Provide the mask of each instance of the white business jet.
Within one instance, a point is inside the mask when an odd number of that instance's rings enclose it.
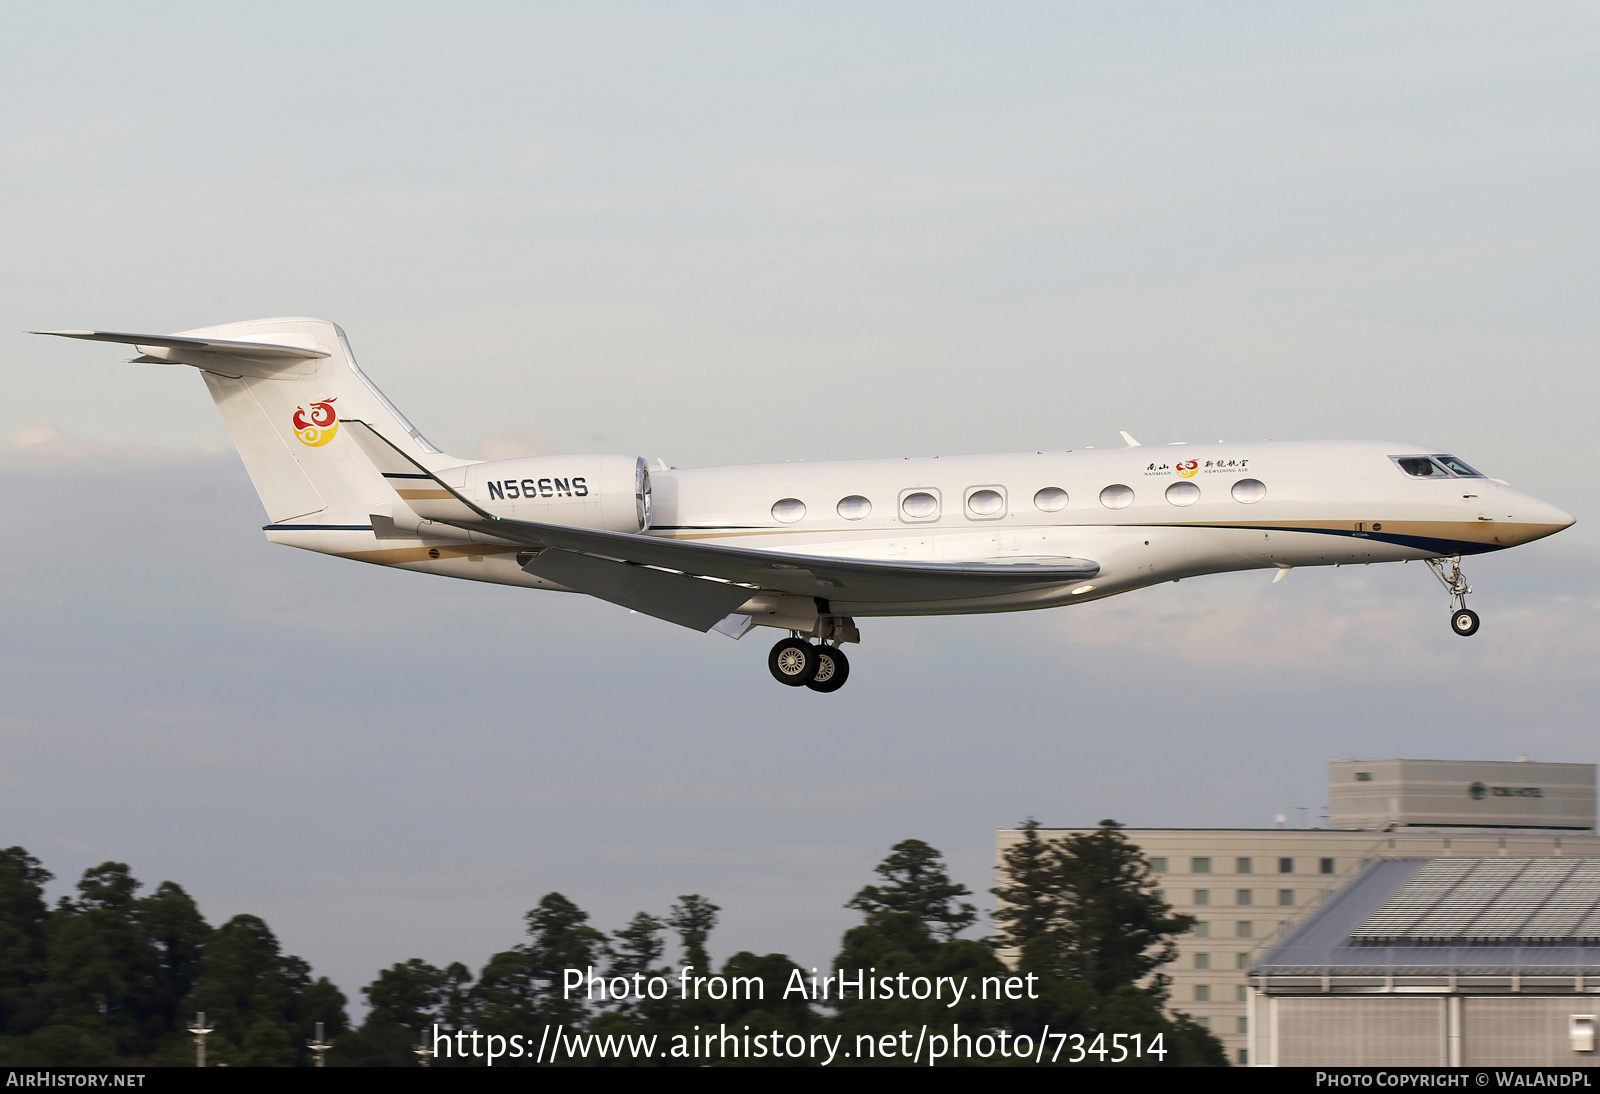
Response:
[[[358,368],[342,329],[326,320],[279,317],[161,335],[69,330],[38,333],[134,345],[140,360],[199,368],[265,507],[270,541],[376,564],[466,579],[582,593],[699,631],[741,637],[756,625],[788,632],[771,650],[768,668],[781,683],[831,693],[849,676],[844,644],[858,641],[860,617],[1002,612],[1085,602],[1164,582],[1226,571],[1307,566],[1424,560],[1450,594],[1452,628],[1462,636],[1477,632],[1479,617],[1466,606],[1460,556],[1499,550],[1548,536],[1574,523],[1570,515],[1428,446],[1383,441],[1266,442],[1144,447],[1125,434],[1126,448],[855,460],[681,469],[627,455],[568,454],[480,462],[449,456],[434,447]]]

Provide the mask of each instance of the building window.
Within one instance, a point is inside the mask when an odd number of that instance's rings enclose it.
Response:
[[[1210,966],[1209,953],[1196,953],[1194,956],[1194,968],[1199,969],[1208,969]]]
[[[1236,985],[1236,1001],[1241,1002],[1247,1002],[1248,990],[1246,985]]]
[[[1152,898],[1157,901],[1164,901],[1164,890],[1156,889],[1152,891]]]
[[[1334,858],[1322,858],[1320,861],[1320,873],[1330,875],[1334,873]]]
[[[1209,985],[1196,985],[1194,989],[1194,1000],[1197,1002],[1208,1002],[1210,999],[1210,989]]]
[[[1371,772],[1355,772],[1355,781],[1362,782],[1371,782]]]
[[[1248,874],[1252,872],[1252,859],[1240,857],[1236,859],[1236,873],[1243,874]]]
[[[1249,962],[1249,953],[1236,953],[1236,968],[1243,969],[1248,968]]]
[[[1196,873],[1207,874],[1211,873],[1211,864],[1212,860],[1208,857],[1194,858],[1191,861],[1191,872]]]
[[[1236,1019],[1236,1032],[1241,1035],[1248,1034],[1248,1017],[1239,1015]]]
[[[1236,905],[1247,906],[1252,904],[1252,890],[1236,890]]]
[[[1211,1030],[1211,1018],[1208,1016],[1200,1016],[1193,1019],[1198,1026],[1207,1030]]]
[[[1167,859],[1164,857],[1154,857],[1149,860],[1149,871],[1155,873],[1163,873],[1167,871]]]
[[[1238,921],[1236,924],[1236,937],[1245,938],[1253,937],[1253,929],[1251,921]]]
[[[1238,1064],[1241,1066],[1248,1066],[1249,1061],[1248,1048],[1240,1048],[1237,1052]]]
[[[1290,889],[1283,889],[1278,891],[1278,904],[1281,906],[1294,906],[1294,890]]]
[[[1198,905],[1209,905],[1209,890],[1194,890],[1192,903]]]
[[[1293,866],[1294,860],[1291,858],[1278,858],[1278,873],[1285,874],[1293,873]]]
[[[1205,938],[1209,937],[1209,923],[1204,921],[1199,921],[1193,927],[1192,932],[1196,938]]]

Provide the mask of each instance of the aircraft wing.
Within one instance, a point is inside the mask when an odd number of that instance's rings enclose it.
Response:
[[[850,602],[902,602],[964,599],[1037,589],[1092,578],[1100,571],[1097,563],[1076,558],[1030,559],[1025,561],[937,562],[862,559],[777,552],[661,537],[494,518],[486,521],[449,520],[445,523],[527,545],[621,563],[669,570],[693,577],[740,584],[750,591],[771,591]],[[527,567],[537,574],[539,558]]]
[[[774,592],[847,603],[903,603],[960,600],[1047,588],[1092,578],[1100,571],[1096,562],[1073,558],[1038,558],[968,562],[891,561],[778,552],[664,537],[524,521],[496,516],[468,500],[398,449],[365,423],[345,418],[351,434],[402,499],[433,521],[540,551],[523,565],[528,572],[634,610],[705,632],[758,592]]]

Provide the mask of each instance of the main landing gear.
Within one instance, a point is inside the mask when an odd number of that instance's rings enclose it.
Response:
[[[1478,631],[1480,623],[1478,614],[1465,607],[1465,598],[1472,590],[1462,577],[1459,555],[1446,558],[1432,558],[1424,560],[1451,596],[1451,626],[1456,635],[1471,636]]]
[[[834,692],[844,685],[849,676],[849,661],[838,645],[814,644],[796,635],[776,642],[769,655],[769,670],[780,683],[795,687],[804,686],[819,692]]]

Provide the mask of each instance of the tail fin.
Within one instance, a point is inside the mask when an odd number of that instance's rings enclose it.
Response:
[[[343,330],[330,321],[307,318],[274,318],[227,324],[166,335],[78,331],[38,332],[136,345],[144,355],[136,360],[186,364],[199,368],[273,524],[318,513],[368,512],[394,501],[395,493],[356,443],[341,434],[340,419],[360,419],[429,471],[468,462],[445,455],[428,441],[358,368]]]

